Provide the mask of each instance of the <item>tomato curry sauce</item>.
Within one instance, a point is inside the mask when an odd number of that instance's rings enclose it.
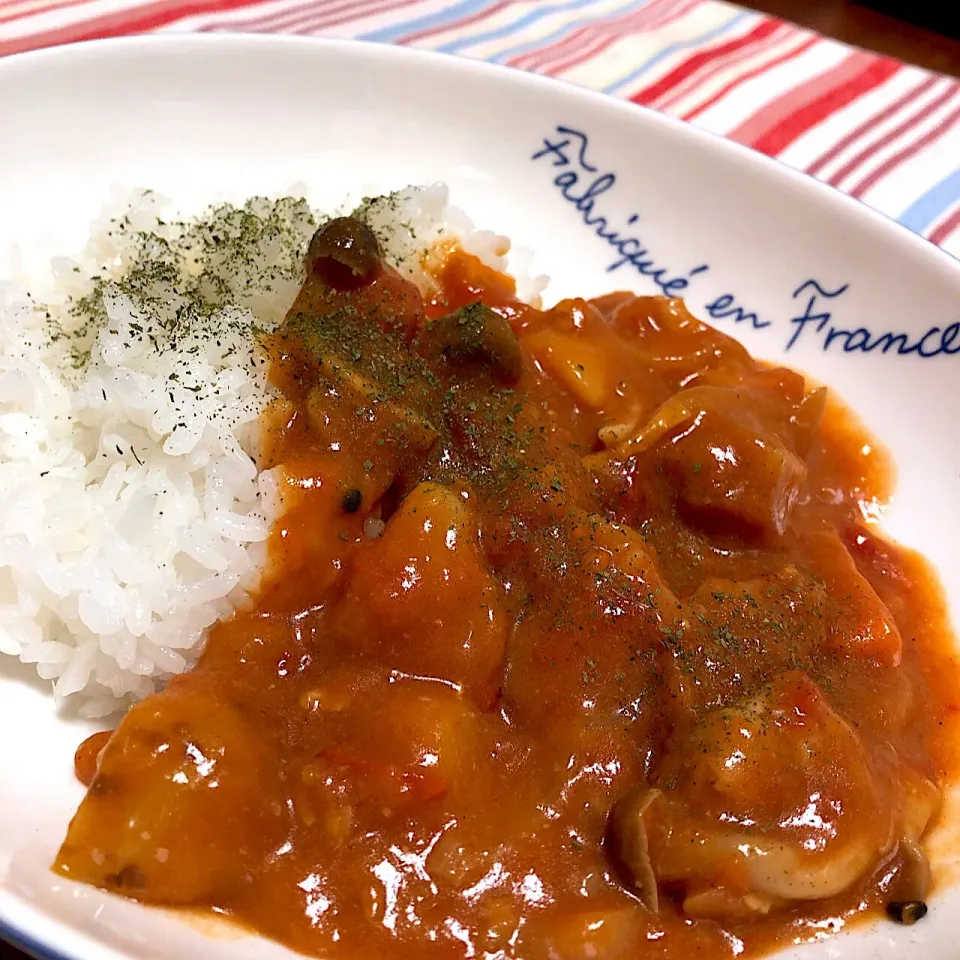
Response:
[[[588,301],[571,298],[544,312],[517,301],[512,282],[456,248],[442,259],[432,300],[380,260],[377,239],[362,222],[342,217],[317,231],[307,257],[307,279],[285,322],[266,342],[279,397],[269,411],[261,468],[273,467],[283,512],[272,533],[262,582],[249,608],[214,626],[199,665],[129,711],[114,734],[80,750],[77,769],[91,784],[55,863],[61,874],[153,904],[215,909],[299,951],[336,960],[469,957],[569,960],[751,956],[782,944],[822,937],[856,915],[885,908],[907,923],[923,915],[930,874],[922,843],[950,775],[957,671],[937,589],[923,561],[884,540],[865,518],[890,492],[882,454],[847,415],[795,372],[757,363],[738,342],[691,317],[680,301],[618,293]]]

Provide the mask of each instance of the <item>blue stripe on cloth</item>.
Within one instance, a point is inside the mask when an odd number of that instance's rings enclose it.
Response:
[[[696,47],[728,32],[740,23],[748,20],[757,22],[763,19],[762,15],[746,11],[741,11],[723,24],[705,33],[677,43],[665,48],[623,77],[604,88],[602,92],[614,95],[618,89],[634,80],[661,61],[678,51]]]
[[[547,16],[563,11],[574,11],[587,7],[592,7],[598,0],[564,0],[564,2],[548,4],[540,0],[535,9],[509,23],[475,35],[461,37],[438,48],[441,52],[456,53],[468,46],[509,36]],[[568,22],[549,37],[539,38],[531,44],[523,45],[527,49],[534,49],[547,45],[553,37],[562,36],[574,23]],[[502,56],[509,55],[509,50],[504,50],[484,59],[499,61]],[[599,19],[595,14],[575,23],[595,22]],[[650,0],[635,0],[632,5],[643,6]]]
[[[461,0],[461,2],[446,8],[436,13],[381,29],[358,35],[355,39],[379,42],[396,42],[401,40],[407,35],[434,27],[455,26],[457,21],[463,19],[476,12],[496,5],[499,0]]]
[[[918,233],[922,233],[927,229],[934,226],[941,216],[953,206],[960,198],[960,168],[958,168],[915,200],[899,218],[900,224]]]
[[[559,42],[577,29],[593,24],[611,23],[624,16],[637,11],[650,4],[651,0],[630,0],[624,5],[601,16],[594,15],[578,18],[567,22],[561,27],[550,34],[540,37],[534,41],[517,45],[499,52],[488,59],[501,63],[508,59],[536,50],[542,49]]]

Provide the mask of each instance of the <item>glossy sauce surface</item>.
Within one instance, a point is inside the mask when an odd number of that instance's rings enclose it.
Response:
[[[567,300],[545,313],[518,303],[509,280],[454,250],[437,273],[438,293],[429,301],[387,267],[336,277],[317,267],[269,348],[280,399],[271,411],[263,467],[276,467],[285,509],[272,534],[267,572],[252,608],[214,627],[198,667],[131,709],[105,749],[99,741],[77,756],[92,784],[55,865],[69,876],[154,904],[215,908],[302,952],[333,958],[715,958],[752,955],[785,943],[822,937],[862,912],[925,897],[928,884],[922,841],[953,771],[958,676],[939,592],[923,560],[886,542],[866,519],[890,493],[886,460],[850,416],[791,371],[757,364],[737,342],[691,317],[680,302],[615,294],[593,301]]]

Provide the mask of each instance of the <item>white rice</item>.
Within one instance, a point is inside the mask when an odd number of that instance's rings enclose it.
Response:
[[[33,664],[60,699],[74,698],[85,716],[100,716],[147,695],[196,661],[208,627],[232,611],[255,583],[271,523],[277,514],[276,479],[256,467],[258,417],[269,399],[265,365],[254,344],[253,327],[270,329],[280,322],[299,288],[302,255],[318,220],[302,199],[251,200],[242,208],[216,207],[193,222],[170,222],[166,203],[150,193],[139,193],[110,208],[94,225],[88,247],[76,260],[55,259],[47,277],[31,278],[29,289],[0,281],[0,652]],[[428,281],[421,265],[425,250],[449,236],[500,269],[510,245],[504,238],[475,230],[466,216],[448,205],[446,188],[440,185],[363,203],[362,212],[381,238],[389,260],[421,286]],[[521,281],[517,292],[533,302],[545,281]],[[177,323],[178,311],[195,309],[191,321]]]

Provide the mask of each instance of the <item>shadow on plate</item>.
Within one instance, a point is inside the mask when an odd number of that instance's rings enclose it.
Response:
[[[0,655],[0,681],[9,680],[32,688],[44,694],[52,697],[52,681],[42,679],[37,675],[36,664],[24,663],[14,656]]]

